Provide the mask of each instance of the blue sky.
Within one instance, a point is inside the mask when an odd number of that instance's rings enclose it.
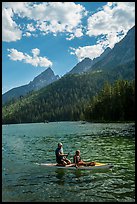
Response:
[[[39,74],[50,66],[56,75],[62,76],[69,71],[80,61],[87,57],[93,59],[97,57],[108,47],[113,48],[115,44],[121,40],[126,34],[129,29],[135,25],[135,2],[59,2],[2,2],[2,93],[4,93],[11,89],[28,83],[34,79]]]

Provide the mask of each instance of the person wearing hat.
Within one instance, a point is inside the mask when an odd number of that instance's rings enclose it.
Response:
[[[58,143],[58,146],[56,150],[55,149],[56,161],[58,165],[64,165],[64,166],[71,163],[71,161],[70,160],[66,158],[69,154],[68,152],[68,154],[64,154],[63,151],[62,145],[63,147],[62,143]]]

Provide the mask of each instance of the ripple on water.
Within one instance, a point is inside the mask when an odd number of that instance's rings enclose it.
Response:
[[[135,138],[129,135],[133,135],[133,131],[130,130],[130,125],[120,124],[97,124],[87,123],[82,125],[78,122],[60,122],[62,123],[37,124],[17,125],[4,127],[3,136],[2,152],[3,154],[2,164],[3,172],[3,186],[2,184],[3,201],[11,201],[15,202],[19,201],[32,202],[40,202],[44,201],[49,202],[104,202],[113,201],[120,202],[135,201]],[[90,171],[60,171],[42,167],[34,163],[48,163],[55,162],[55,150],[59,140],[63,143],[64,152],[68,152],[71,151],[71,156],[75,153],[76,149],[80,149],[82,159],[89,161],[95,161],[107,163],[112,163],[115,167],[110,170],[98,172]],[[70,156],[69,159],[74,158]]]

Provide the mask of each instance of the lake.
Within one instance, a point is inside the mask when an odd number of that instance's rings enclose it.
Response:
[[[84,123],[80,122],[59,122],[5,125],[2,126],[2,202],[9,201],[15,202],[19,201],[26,202],[75,202],[135,202],[135,123]],[[55,169],[37,165],[36,163],[48,163],[55,162],[55,150],[59,141],[63,143],[64,154],[70,152],[69,159],[71,160],[76,150],[80,149],[82,159],[86,161],[95,161],[107,163],[111,163],[115,166],[111,170],[91,171]]]

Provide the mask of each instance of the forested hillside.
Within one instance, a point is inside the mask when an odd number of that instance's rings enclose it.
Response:
[[[8,105],[3,106],[2,120],[4,124],[7,123],[15,123],[38,122],[50,121],[79,120],[85,120],[85,111],[92,97],[97,95],[101,90],[106,82],[113,83],[118,79],[133,80],[134,78],[134,62],[130,62],[130,63],[111,70],[111,72],[94,72],[81,74],[81,75],[77,74],[67,75],[63,77],[57,81],[38,91],[34,92],[27,96],[23,97],[16,101],[12,102]]]
[[[107,49],[101,57],[101,60],[97,59],[98,62],[91,67],[92,61],[88,59],[83,60],[83,62],[79,63],[72,69],[72,73],[70,72],[51,84],[37,91],[34,91],[26,96],[20,97],[18,101],[15,99],[2,107],[2,120],[3,124],[12,123],[44,122],[45,121],[84,120],[115,121],[119,120],[122,121],[127,121],[134,120],[134,83],[132,82],[135,78],[135,27],[133,27],[121,41],[115,45],[113,49]],[[103,85],[107,83],[111,84],[106,89],[103,89]],[[102,89],[105,94],[106,98],[102,94],[97,96]],[[116,83],[113,88],[111,86],[115,81]],[[112,91],[107,93],[107,89]],[[90,106],[90,109],[86,108]]]
[[[36,77],[28,84],[22,86],[16,87],[8,91],[2,95],[2,103],[4,104],[10,102],[12,100],[19,98],[28,94],[33,91],[39,90],[40,88],[45,87],[55,81],[59,79],[59,76],[54,74],[54,73],[51,68],[48,68]]]
[[[87,106],[84,115],[86,120],[91,121],[96,121],[96,120],[101,122],[112,121],[134,121],[135,119],[135,81],[117,80],[114,84],[113,86],[108,83],[106,83],[100,93],[96,96],[92,97],[92,99]]]

